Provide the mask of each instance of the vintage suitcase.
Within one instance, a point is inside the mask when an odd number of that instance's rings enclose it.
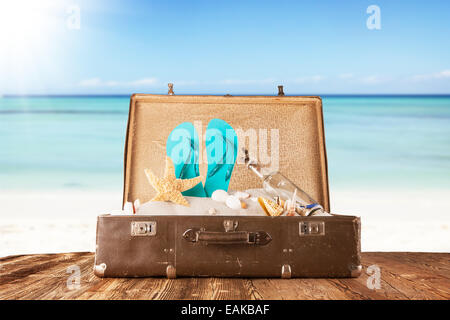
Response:
[[[111,215],[106,214],[98,216],[94,273],[100,277],[136,277],[165,276],[169,278],[198,276],[237,277],[357,277],[361,274],[360,251],[360,217],[340,215],[312,217],[230,216]],[[154,192],[144,176],[144,168],[152,168],[157,175],[163,172],[165,153],[165,142],[171,130],[180,123],[187,121],[194,122],[205,132],[206,126],[211,118],[219,118],[244,131],[251,129],[269,136],[272,129],[277,131],[279,142],[279,171],[286,175],[321,204],[326,211],[330,212],[326,153],[321,99],[317,97],[281,96],[190,96],[137,94],[131,97],[125,148],[123,203],[140,199],[141,204],[153,198]],[[241,190],[261,187],[261,182],[241,163],[235,166],[230,184],[230,190]],[[205,172],[206,164],[200,163],[200,173]],[[273,146],[268,142],[268,151]]]

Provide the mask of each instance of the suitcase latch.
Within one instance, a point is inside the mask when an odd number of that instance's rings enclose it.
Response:
[[[300,236],[311,235],[325,235],[325,224],[322,220],[322,222],[309,221],[299,222],[299,234]]]
[[[168,83],[168,95],[174,95],[173,84],[174,83]]]
[[[135,221],[131,222],[131,235],[134,236],[154,236],[156,233],[156,222],[154,221]]]
[[[224,226],[225,232],[231,232],[236,230],[238,225],[238,221],[228,220],[224,220],[223,224]]]

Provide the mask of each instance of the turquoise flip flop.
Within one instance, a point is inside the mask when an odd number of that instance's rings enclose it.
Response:
[[[208,165],[207,177],[205,183],[205,191],[207,196],[210,197],[214,191],[219,189],[228,191],[228,187],[237,156],[238,140],[235,130],[226,122],[220,119],[212,119],[209,123],[206,130],[206,149]]]
[[[199,137],[192,123],[188,122],[184,122],[173,129],[168,138],[166,144],[166,153],[172,160],[174,164],[176,177],[180,179],[187,179],[199,176]],[[206,196],[202,183],[200,183],[194,187],[181,193],[185,196],[206,197]]]

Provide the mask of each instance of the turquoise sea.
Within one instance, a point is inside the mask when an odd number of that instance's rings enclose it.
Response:
[[[123,152],[129,102],[129,96],[90,97],[0,97],[0,190],[54,190],[58,189],[121,190],[122,180]],[[330,183],[332,190],[341,189],[375,188],[450,189],[450,96],[325,96],[323,100]]]

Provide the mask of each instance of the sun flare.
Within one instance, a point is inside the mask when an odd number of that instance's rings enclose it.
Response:
[[[39,72],[38,67],[43,60],[48,60],[51,52],[54,48],[60,30],[64,28],[64,10],[63,1],[47,0],[42,1],[24,0],[16,0],[12,1],[0,1],[0,70],[2,70],[2,81],[15,85],[19,88],[25,83],[31,73],[35,77],[39,78]]]
[[[0,33],[2,41],[2,46],[8,46],[3,49],[26,49],[41,42],[46,39],[52,31],[52,26],[54,23],[55,18],[52,14],[56,6],[56,2],[51,0],[43,1],[17,0],[12,1],[4,1],[0,3]]]

